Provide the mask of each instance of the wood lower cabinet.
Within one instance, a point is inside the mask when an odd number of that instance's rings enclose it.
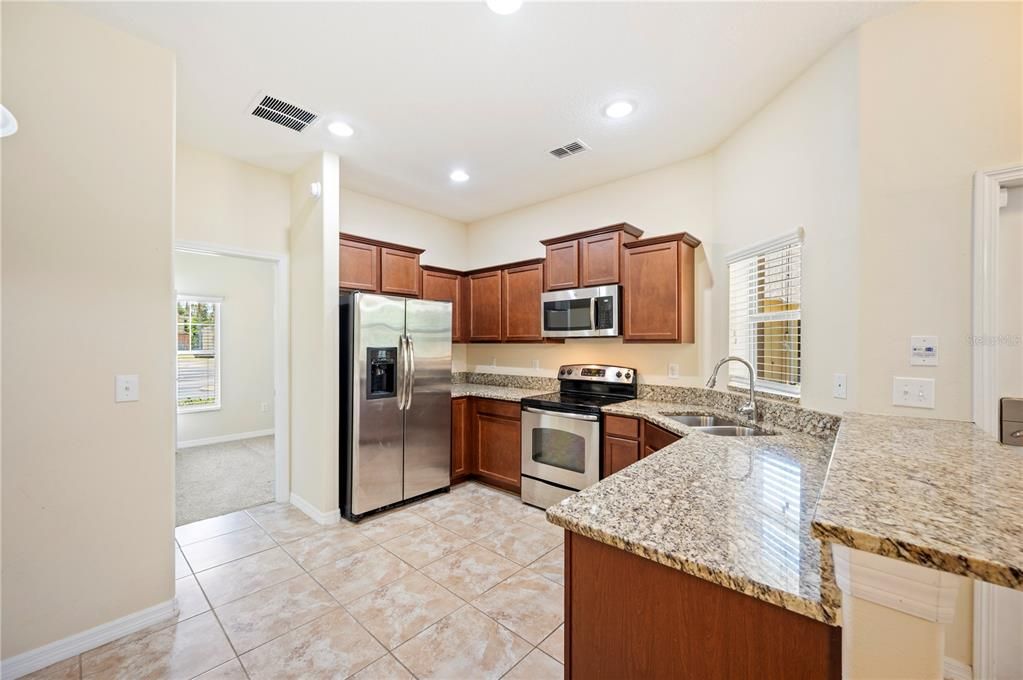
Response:
[[[838,680],[841,676],[841,628],[831,626],[611,546],[566,531],[565,598],[565,678],[584,680],[619,680],[625,678],[673,679]]]
[[[674,342],[691,343],[695,341],[694,308],[694,252],[700,241],[685,233],[629,242],[624,245],[622,259],[622,282],[624,290],[622,321],[624,340],[638,342]]]
[[[453,398],[451,405],[452,410],[451,455],[451,483],[454,484],[466,480],[473,472],[472,460],[469,454],[470,448],[471,423],[470,414],[471,401],[468,397]]]
[[[383,294],[419,297],[421,290],[420,286],[421,280],[419,254],[414,252],[387,247],[382,247],[380,251],[380,292]]]
[[[545,287],[546,291],[576,288],[580,287],[579,280],[579,244],[577,240],[572,240],[567,242],[554,244],[546,246],[546,270]]]
[[[543,340],[541,322],[541,304],[540,297],[543,291],[543,277],[544,265],[539,263],[503,269],[503,295],[502,320],[503,332],[502,339],[507,342],[537,342]]]
[[[475,399],[473,410],[472,441],[475,457],[475,474],[487,482],[510,491],[519,492],[521,483],[521,451],[520,447],[521,433],[520,428],[521,408],[518,403],[486,399]]]
[[[502,270],[493,270],[469,275],[469,336],[471,342],[500,342],[502,338],[502,327],[501,323],[503,300]]]
[[[602,450],[602,465],[601,478],[611,475],[647,456],[679,440],[681,437],[647,421],[636,418],[609,414],[604,416]]]
[[[379,291],[380,279],[379,273],[380,251],[379,246],[351,240],[341,237],[339,241],[339,287],[343,289],[375,292]]]
[[[424,266],[422,270],[421,293],[423,299],[452,302],[452,343],[465,343],[469,340],[467,316],[468,304],[467,277],[456,271]]]
[[[642,424],[642,439],[644,447],[643,457],[668,446],[679,440],[681,437],[658,426],[644,420]]]

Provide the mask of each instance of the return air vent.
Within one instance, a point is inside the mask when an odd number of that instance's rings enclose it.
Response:
[[[253,115],[294,130],[300,132],[317,120],[317,114],[274,97],[264,94],[258,101],[251,112]]]
[[[550,150],[551,155],[559,159],[578,154],[590,149],[585,143],[578,139],[557,148]]]

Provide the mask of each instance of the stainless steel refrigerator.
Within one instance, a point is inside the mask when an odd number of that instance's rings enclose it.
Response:
[[[340,359],[340,464],[341,514],[353,521],[368,513],[450,486],[452,303],[418,300],[355,292],[340,295],[341,354]]]

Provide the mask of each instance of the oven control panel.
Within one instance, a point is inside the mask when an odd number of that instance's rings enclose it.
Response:
[[[636,382],[636,371],[629,367],[592,364],[562,365],[557,376],[561,380],[578,380],[598,382],[632,384]]]

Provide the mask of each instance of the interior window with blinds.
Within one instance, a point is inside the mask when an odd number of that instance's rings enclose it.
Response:
[[[219,324],[221,303],[217,299],[192,297],[179,297],[177,304],[177,400],[179,411],[216,409],[220,407],[220,332]]]
[[[734,254],[728,258],[730,311],[729,320],[730,354],[744,358],[752,364],[756,373],[756,388],[799,396],[801,380],[801,297],[800,293],[802,230],[790,235]],[[748,370],[734,361],[730,366],[730,385],[748,387]]]

